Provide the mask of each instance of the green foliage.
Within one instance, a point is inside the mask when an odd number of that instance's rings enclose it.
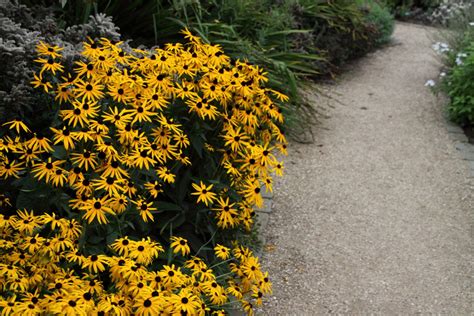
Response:
[[[445,63],[449,69],[447,75],[442,83],[441,88],[450,98],[450,103],[448,106],[448,112],[452,120],[462,125],[470,125],[474,124],[474,27],[469,24],[474,18],[474,8],[471,8],[464,17],[459,18],[457,22],[450,25],[449,31],[442,33],[445,41],[449,43],[451,50],[445,59]]]
[[[446,66],[446,75],[441,82],[440,90],[446,93],[450,99],[448,107],[448,112],[451,119],[456,122],[462,125],[474,125],[474,27],[470,24],[474,19],[474,7],[472,7],[465,11],[449,24],[448,28],[440,32],[439,36],[441,41],[445,42],[449,45],[450,51],[444,56],[443,60]]]
[[[338,70],[338,68],[351,59],[361,56],[389,38],[390,30],[380,30],[379,27],[385,27],[384,23],[388,24],[394,20],[389,15],[378,18],[379,12],[372,12],[372,7],[368,5],[373,3],[346,1],[342,1],[332,2],[328,1],[313,3],[310,1],[298,1],[295,6],[295,19],[300,27],[306,29],[311,29],[311,36],[305,38],[301,38],[299,42],[303,50],[308,51],[315,51],[327,58],[326,62],[317,62],[318,69],[322,75],[332,74]],[[382,35],[387,39],[379,41]],[[389,20],[383,21],[384,17]]]
[[[443,1],[439,0],[384,0],[384,1],[388,6],[394,10],[397,9],[407,9],[413,7],[418,7],[426,10],[427,9],[434,8],[438,6]]]
[[[361,0],[357,1],[369,12],[365,16],[365,20],[369,23],[373,24],[378,31],[378,33],[375,39],[375,43],[379,45],[384,44],[389,42],[394,29],[394,17],[390,12],[387,7],[373,0]]]
[[[454,67],[444,83],[445,90],[450,98],[450,103],[448,107],[448,111],[451,119],[456,122],[462,125],[470,124],[474,124],[474,42],[469,46],[464,53],[468,56],[464,57],[458,56],[462,60],[462,64],[454,66]]]

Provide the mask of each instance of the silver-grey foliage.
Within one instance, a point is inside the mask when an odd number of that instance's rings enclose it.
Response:
[[[0,123],[18,117],[31,118],[38,118],[38,125],[41,121],[39,117],[47,117],[47,110],[52,108],[52,99],[39,91],[33,89],[30,83],[34,69],[39,68],[34,64],[35,54],[35,47],[40,40],[65,48],[62,53],[68,63],[79,58],[79,52],[82,47],[82,42],[90,38],[94,39],[104,37],[116,41],[120,40],[119,28],[112,23],[112,18],[103,14],[90,17],[88,23],[72,26],[65,29],[59,28],[53,15],[47,8],[38,7],[33,10],[15,1],[0,1],[0,58],[1,62],[0,71]]]

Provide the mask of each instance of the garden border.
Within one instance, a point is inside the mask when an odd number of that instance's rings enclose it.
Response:
[[[450,137],[455,143],[454,145],[457,151],[461,151],[462,159],[468,161],[469,165],[470,173],[468,177],[470,178],[474,178],[474,145],[470,143],[462,128],[456,124],[450,121],[446,114],[445,115],[446,128]]]

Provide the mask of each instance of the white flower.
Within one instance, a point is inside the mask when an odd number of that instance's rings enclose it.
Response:
[[[465,53],[458,53],[456,57],[456,60],[455,61],[458,66],[463,64],[463,58],[467,57],[467,54]]]
[[[470,26],[474,26],[474,22],[470,22],[469,24]]]
[[[445,72],[441,72],[439,76],[442,78],[446,76],[446,73]]]
[[[426,80],[425,86],[428,87],[434,87],[436,84],[437,83],[433,80],[428,80],[427,82]]]
[[[440,42],[436,42],[436,43],[432,45],[432,47],[438,54],[442,54],[450,51],[452,49],[450,49],[448,44]]]

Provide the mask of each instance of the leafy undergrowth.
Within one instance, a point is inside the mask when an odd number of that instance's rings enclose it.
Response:
[[[441,36],[446,43],[439,42],[432,46],[443,58],[445,68],[440,76],[440,83],[437,89],[446,93],[449,98],[448,111],[450,119],[464,127],[468,127],[474,125],[474,6],[456,16],[456,22],[452,22],[447,30],[442,32]]]

